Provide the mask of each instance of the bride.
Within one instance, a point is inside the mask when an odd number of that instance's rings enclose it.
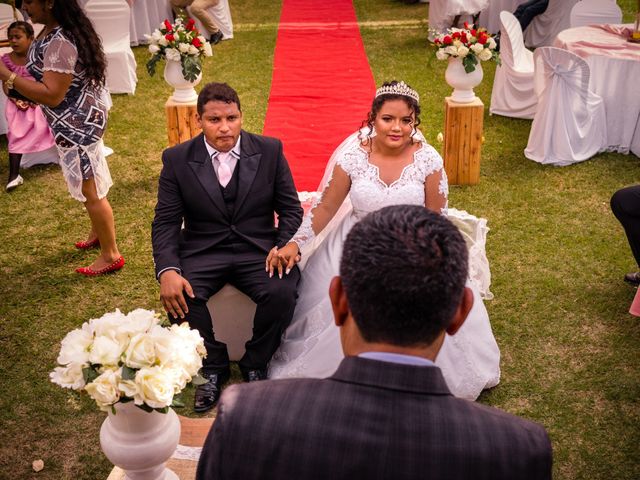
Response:
[[[334,325],[328,290],[332,277],[338,274],[343,242],[352,226],[368,213],[392,204],[418,204],[447,216],[448,184],[441,157],[418,130],[420,109],[418,93],[403,82],[391,81],[377,90],[365,128],[347,138],[334,153],[326,171],[320,198],[315,202],[292,241],[280,250],[273,249],[267,260],[267,267],[273,274],[273,269],[293,268],[301,250],[306,261],[299,286],[299,297],[293,319],[269,365],[269,378],[300,377],[326,377],[333,373],[343,357],[338,328]],[[488,296],[488,268],[482,241],[470,247],[470,270],[473,274],[468,284],[474,290],[474,306],[463,326],[455,336],[447,336],[436,361],[451,391],[459,397],[475,400],[482,390],[497,385],[500,374],[499,363],[500,355],[478,287]],[[458,211],[457,222],[466,232],[470,219],[478,223],[478,219]],[[376,269],[374,258],[370,267]]]

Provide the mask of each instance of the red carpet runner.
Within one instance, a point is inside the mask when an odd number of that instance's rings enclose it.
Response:
[[[298,191],[315,191],[322,177],[326,163],[334,149],[350,134],[357,130],[369,109],[375,86],[358,28],[354,7],[351,0],[283,0],[283,4],[275,51],[273,78],[263,134],[276,137],[283,141],[285,155],[291,167]]]

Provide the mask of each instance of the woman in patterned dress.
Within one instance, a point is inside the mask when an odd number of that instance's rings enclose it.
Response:
[[[14,89],[19,93],[41,105],[53,133],[60,156],[62,170],[71,196],[84,203],[91,222],[91,228],[87,239],[76,243],[76,248],[85,249],[100,246],[101,252],[91,265],[75,269],[78,273],[88,276],[94,276],[118,270],[124,266],[124,260],[117,248],[113,213],[106,196],[112,182],[107,163],[104,157],[102,140],[107,120],[107,109],[102,97],[105,78],[106,61],[100,40],[91,23],[75,0],[24,0],[23,6],[33,22],[43,24],[44,28],[29,50],[27,67],[35,81],[16,76],[0,63],[0,78],[9,90]]]

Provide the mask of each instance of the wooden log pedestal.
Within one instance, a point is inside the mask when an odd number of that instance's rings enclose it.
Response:
[[[188,140],[199,134],[201,131],[197,121],[197,102],[184,103],[174,102],[170,96],[165,105],[167,121],[168,145],[170,147]]]
[[[445,170],[450,185],[474,185],[479,182],[481,153],[481,147],[483,136],[483,124],[484,104],[478,97],[472,103],[457,103],[452,101],[450,97],[445,97],[445,118],[444,151],[443,157]]]

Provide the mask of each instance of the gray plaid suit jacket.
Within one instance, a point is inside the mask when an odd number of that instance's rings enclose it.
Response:
[[[551,479],[552,452],[550,441],[542,426],[490,407],[451,396],[439,368],[404,365],[347,356],[333,376],[326,379],[286,379],[230,386],[223,394],[217,417],[205,443],[198,467],[196,479],[314,479],[323,480],[346,479]]]

